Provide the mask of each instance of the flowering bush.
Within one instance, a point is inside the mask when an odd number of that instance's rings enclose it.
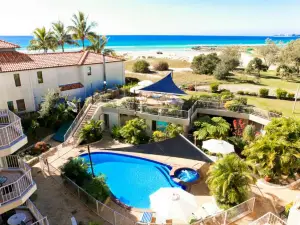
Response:
[[[33,150],[40,153],[47,151],[50,147],[50,145],[42,141],[41,142],[37,142],[34,147]]]

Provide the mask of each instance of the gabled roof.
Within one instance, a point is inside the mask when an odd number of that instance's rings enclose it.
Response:
[[[0,49],[9,49],[20,48],[20,46],[9,42],[3,41],[5,40],[0,40]]]
[[[172,73],[170,73],[170,74],[153,84],[148,86],[141,89],[139,90],[142,91],[153,92],[170,94],[179,95],[186,95],[186,93],[179,88],[177,87],[172,78]]]
[[[9,52],[0,52],[0,72],[7,72],[29,70],[38,69],[59,67],[74,66],[86,65],[99,64],[103,64],[103,55],[87,51],[73,52],[48,53],[36,54],[27,54],[15,51]],[[122,60],[109,56],[105,56],[105,63],[118,62]]]

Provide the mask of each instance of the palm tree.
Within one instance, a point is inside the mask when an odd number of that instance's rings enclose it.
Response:
[[[61,21],[59,21],[57,22],[52,24],[54,37],[56,42],[58,46],[61,46],[62,50],[63,53],[64,51],[64,46],[65,44],[74,45],[78,45],[76,41],[73,40],[71,35],[69,33],[69,29],[66,29],[64,25]]]
[[[226,120],[221,117],[215,117],[211,118],[208,116],[203,116],[198,120],[194,122],[194,125],[199,129],[193,133],[194,137],[199,140],[203,140],[211,138],[222,139],[226,138],[230,129],[230,125]]]
[[[99,36],[97,35],[96,37],[90,36],[89,35],[88,39],[90,42],[92,44],[85,49],[90,50],[96,53],[102,53],[106,44],[107,44],[108,38],[107,40],[106,36]]]
[[[167,137],[172,138],[173,138],[183,133],[183,127],[181,125],[177,125],[172,123],[169,123],[166,128],[166,131]]]
[[[80,134],[80,138],[81,140],[86,142],[89,143],[99,140],[102,138],[102,127],[103,121],[101,120],[92,120],[88,122],[90,123],[85,124],[83,128],[81,129]]]
[[[92,30],[92,28],[96,27],[96,22],[92,22],[90,23],[88,22],[88,18],[83,12],[79,11],[77,16],[75,13],[72,18],[73,26],[69,26],[70,31],[73,32],[72,36],[74,40],[81,40],[83,49],[84,49],[84,40],[87,38],[91,37],[91,36],[96,38],[97,36]]]
[[[111,49],[104,49],[103,51],[103,55],[112,56],[116,56],[116,54],[115,50]]]
[[[33,51],[40,50],[44,50],[44,53],[48,53],[46,52],[50,49],[54,51],[57,49],[57,44],[53,35],[53,32],[49,30],[50,31],[46,31],[46,28],[44,27],[40,28],[36,28],[33,33],[34,37],[35,38],[30,41],[30,45],[28,46],[28,50],[35,50]]]
[[[226,209],[234,206],[241,203],[247,199],[250,189],[250,184],[255,183],[255,179],[250,170],[246,162],[241,159],[235,154],[229,154],[221,158],[217,162],[210,166],[208,173],[208,177],[206,181],[210,190],[211,194],[214,196],[219,207]]]

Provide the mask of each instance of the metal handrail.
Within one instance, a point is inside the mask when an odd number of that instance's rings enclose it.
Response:
[[[49,223],[47,217],[44,217],[33,203],[28,199],[26,202],[26,206],[30,211],[33,215],[37,221],[31,224],[31,225],[35,224],[33,225],[49,225]]]
[[[84,115],[84,112],[90,108],[92,104],[90,103],[86,104],[84,104],[84,105],[77,115],[68,129],[64,135],[64,141],[66,141],[74,131],[78,124],[81,119],[82,115]]]

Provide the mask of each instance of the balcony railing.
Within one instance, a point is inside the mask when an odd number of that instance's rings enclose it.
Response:
[[[24,135],[21,123],[21,119],[16,115],[10,111],[8,110],[0,110],[0,148],[2,147],[11,145],[12,143]]]
[[[119,105],[115,103],[108,103],[104,105],[104,107],[109,108],[114,108],[122,110],[126,110],[138,112],[148,114],[160,116],[172,117],[174,118],[189,119],[189,111],[176,109],[177,108],[167,107],[158,107],[140,104],[141,103],[128,102],[124,102]]]
[[[268,212],[268,213],[264,215],[258,219],[248,225],[286,225],[287,223],[278,217],[274,214],[270,212]]]
[[[241,105],[241,106],[234,108],[236,109],[232,112],[244,113],[253,115],[258,116],[265,119],[271,120],[272,118],[276,118],[281,117],[281,115],[276,113],[261,109],[256,107],[244,106]],[[198,108],[210,109],[214,109],[229,110],[225,108],[225,103],[224,103],[220,101],[204,101],[198,100],[192,107],[192,114]]]
[[[49,225],[49,223],[47,217],[44,217],[39,211],[33,203],[29,200],[27,200],[25,205],[30,211],[37,221],[31,224],[32,225]]]
[[[18,198],[22,196],[34,183],[32,178],[31,169],[26,163],[22,161],[22,159],[17,156],[9,155],[11,156],[2,157],[2,165],[1,169],[7,170],[19,168],[23,173],[17,180],[4,186],[0,187],[0,205],[2,205]],[[17,172],[16,170],[12,170],[12,174]]]

